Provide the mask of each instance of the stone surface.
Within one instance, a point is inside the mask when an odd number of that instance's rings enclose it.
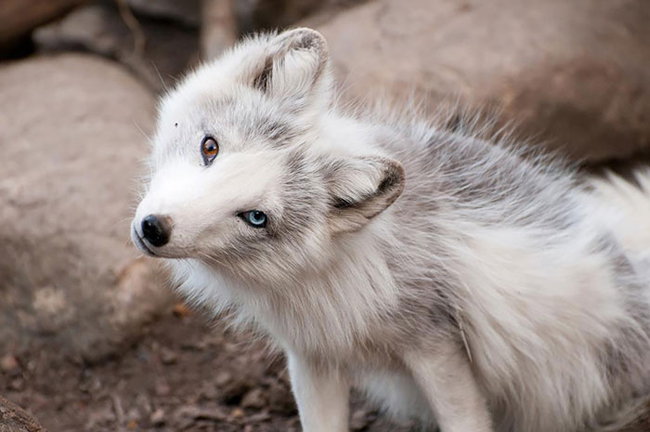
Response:
[[[87,0],[3,0],[0,3],[0,46],[10,43],[28,34],[38,26],[53,20],[63,15],[76,6]]]
[[[293,25],[301,19],[313,14],[322,12],[330,15],[353,5],[362,3],[368,0],[223,0],[234,3],[240,31],[244,33],[268,29],[286,28]]]
[[[0,398],[0,432],[47,432],[34,418],[23,410],[23,409],[1,397]]]
[[[201,48],[202,58],[206,60],[214,59],[226,49],[233,45],[240,35],[261,31],[282,29],[294,25],[301,19],[316,13],[325,13],[329,15],[333,15],[353,5],[361,3],[367,0],[202,0],[201,29]]]
[[[129,222],[136,199],[137,176],[143,171],[142,161],[148,150],[145,134],[152,130],[154,98],[143,86],[114,64],[90,56],[64,55],[5,64],[0,69],[0,148],[2,156],[0,176],[0,354],[34,343],[41,343],[71,355],[93,360],[109,355],[138,336],[141,326],[170,302],[170,293],[162,286],[159,265],[140,256],[129,242]]]
[[[200,24],[200,9],[199,4],[201,0],[125,0],[135,13],[161,20],[166,20],[176,22],[188,27],[195,28]]]
[[[61,20],[42,27],[36,30],[33,37],[37,50],[42,53],[54,53],[73,50],[94,53],[106,58],[117,60],[133,72],[152,89],[158,92],[169,86],[190,66],[198,61],[199,39],[196,27],[168,19],[152,18],[157,7],[170,14],[175,10],[177,14],[181,14],[180,10],[185,10],[188,16],[198,16],[198,5],[196,1],[183,2],[183,8],[179,3],[175,9],[166,1],[156,5],[150,1],[133,1],[141,8],[136,16],[125,17],[118,9],[115,0],[94,3],[77,9]],[[131,27],[126,24],[125,19],[130,23]]]
[[[345,82],[346,88],[357,95],[372,96],[383,93],[404,96],[412,93],[437,105],[445,100],[471,107],[486,107],[501,112],[500,118],[517,123],[519,131],[579,159],[599,160],[624,157],[650,146],[650,4],[647,0],[533,0],[525,2],[514,0],[495,0],[488,2],[477,0],[375,0],[347,10],[334,17],[315,17],[303,23],[321,31],[328,40],[336,72]]]

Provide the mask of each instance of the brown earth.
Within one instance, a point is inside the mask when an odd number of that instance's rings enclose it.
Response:
[[[45,353],[35,344],[0,360],[0,394],[34,414],[49,432],[82,432],[148,431],[165,432],[197,431],[296,432],[300,430],[294,401],[290,392],[283,357],[278,354],[271,354],[262,341],[256,341],[249,335],[234,335],[217,325],[208,326],[206,318],[186,312],[185,308],[178,305],[157,323],[146,328],[143,339],[119,356],[94,365],[89,365],[59,353]],[[413,425],[397,425],[381,418],[377,413],[363,406],[356,397],[351,421],[352,431],[383,432],[406,432],[419,430]]]

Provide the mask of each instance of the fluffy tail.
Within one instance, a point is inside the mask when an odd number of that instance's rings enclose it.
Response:
[[[643,276],[644,280],[650,281],[650,166],[636,171],[629,180],[622,177],[612,172],[608,172],[605,176],[591,179],[598,210],[606,223],[635,263]],[[650,394],[638,398],[599,427],[589,429],[594,432],[650,432]]]
[[[610,213],[611,228],[625,249],[633,253],[638,253],[643,255],[650,254],[650,167],[645,167],[634,172],[631,180],[627,180],[612,172],[608,172],[604,177],[594,178],[591,181],[601,207]]]

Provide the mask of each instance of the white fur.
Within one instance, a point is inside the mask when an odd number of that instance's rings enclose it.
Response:
[[[396,416],[416,417],[426,425],[440,424],[443,432],[542,432],[596,430],[611,419],[628,421],[638,412],[628,409],[650,390],[648,322],[650,276],[643,258],[650,249],[650,174],[639,173],[645,192],[616,178],[596,182],[596,194],[579,183],[569,170],[543,157],[528,162],[505,142],[487,143],[465,130],[446,132],[412,114],[347,113],[334,104],[326,48],[320,34],[303,29],[277,35],[265,35],[246,41],[219,60],[195,71],[163,100],[152,159],[152,178],[134,219],[132,236],[142,248],[140,221],[148,214],[164,214],[174,222],[169,244],[142,250],[170,260],[184,296],[217,312],[229,310],[236,323],[256,326],[285,350],[305,432],[344,432],[347,428],[349,387],[359,386]],[[261,207],[282,230],[269,236],[247,226],[236,214]],[[198,143],[205,134],[218,134],[222,149],[211,167],[202,166]],[[262,132],[269,117],[297,132],[285,143],[268,142]]]
[[[488,432],[492,430],[490,418],[485,398],[471,372],[470,367],[459,354],[455,347],[439,346],[439,352],[436,356],[424,355],[420,352],[413,352],[405,353],[404,358],[416,381],[433,410],[437,422],[441,430],[446,431],[471,432]]]
[[[294,393],[298,402],[301,421],[304,430],[315,432],[344,432],[348,431],[349,400],[350,384],[347,377],[333,371],[327,373],[311,370],[311,365],[301,357],[288,354],[288,366],[292,381]]]
[[[605,177],[596,177],[591,180],[595,187],[599,203],[604,213],[603,222],[609,224],[612,230],[619,238],[622,244],[629,250],[635,253],[647,252],[650,244],[650,228],[648,228],[648,220],[650,216],[650,167],[634,172],[634,177],[640,186],[634,185],[610,171]]]

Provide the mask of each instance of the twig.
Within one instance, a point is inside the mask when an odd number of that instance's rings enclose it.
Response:
[[[133,14],[126,0],[115,0],[121,17],[124,22],[129,29],[134,39],[134,44],[133,55],[137,58],[142,58],[146,44],[146,37],[140,24]]]
[[[124,424],[125,418],[125,413],[120,399],[118,395],[113,394],[111,397],[113,403],[113,407],[115,414],[117,418],[118,430],[122,430]]]

